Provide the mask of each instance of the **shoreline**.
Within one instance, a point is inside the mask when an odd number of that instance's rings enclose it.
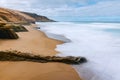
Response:
[[[5,61],[7,62],[0,62],[0,74],[1,80],[10,80],[17,79],[28,80],[32,79],[39,80],[39,79],[46,80],[59,80],[57,79],[64,80],[81,80],[76,71],[69,65],[61,63],[44,63],[26,62],[27,61],[19,62],[11,62]],[[52,56],[57,54],[57,51],[54,50],[57,44],[61,44],[64,42],[57,40],[48,38],[44,33],[40,31],[35,29],[36,30],[32,29],[37,25],[32,25],[28,26],[24,26],[28,29],[28,32],[21,32],[17,33],[20,37],[20,39],[16,40],[1,40],[0,38],[0,45],[1,43],[0,50],[16,50],[24,52],[29,52],[41,55],[48,56]],[[6,76],[7,74],[7,78]]]
[[[37,29],[39,30],[43,32],[44,33],[46,33],[45,34],[48,38],[55,39],[56,40],[64,42],[62,43],[65,44],[63,43],[67,43],[71,42],[71,40],[62,35],[60,35],[52,33],[42,31],[43,30]],[[41,28],[41,27],[40,26],[40,28]]]

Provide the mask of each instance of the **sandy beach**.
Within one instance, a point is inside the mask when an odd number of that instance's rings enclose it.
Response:
[[[3,39],[5,40],[0,40],[0,50],[17,50],[23,52],[27,52],[31,53],[38,54],[45,56],[47,55],[51,56],[56,54],[57,52],[54,50],[57,44],[62,44],[63,42],[56,40],[47,38],[45,34],[43,32],[39,32],[41,31],[35,29],[35,25],[32,25],[28,27],[27,25],[26,27],[29,32],[20,32],[16,33],[18,34],[20,38],[16,40],[9,40]]]
[[[23,61],[25,62],[20,61],[22,62],[0,62],[0,80],[81,80],[78,75],[73,68],[69,65],[61,63],[43,63],[29,62]],[[0,50],[17,50],[23,52],[27,52],[41,55],[46,56],[52,56],[58,53],[53,49],[55,49],[57,44],[62,44],[63,42],[56,40],[48,38],[44,33],[35,29],[35,25],[30,25],[32,26],[24,26],[27,28],[28,32],[20,32],[16,33],[18,34],[20,38],[16,40],[12,40],[0,39]]]

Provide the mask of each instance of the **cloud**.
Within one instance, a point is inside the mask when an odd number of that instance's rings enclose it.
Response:
[[[77,17],[75,16],[83,17],[102,16],[120,16],[120,9],[119,11],[120,5],[120,0],[113,0],[115,1],[111,0],[8,0],[10,1],[6,0],[0,0],[0,5],[1,7],[5,7],[9,8],[16,9],[24,11],[35,12],[42,15],[49,16],[66,16]]]
[[[120,1],[105,1],[107,2],[103,1],[105,2],[99,2],[96,4],[87,6],[79,7],[76,8],[76,7],[63,6],[58,8],[54,8],[40,9],[35,9],[34,11],[45,15],[52,16],[78,16],[82,17],[91,16],[120,16],[120,9],[119,11],[120,5]]]
[[[79,13],[80,16],[120,16],[120,9],[119,11],[120,5],[120,1],[105,1],[107,2],[103,1],[105,2],[100,2],[94,5],[85,7],[82,7],[76,10],[77,11],[81,11],[76,13],[77,16],[77,13]]]
[[[29,7],[40,8],[49,8],[47,7],[51,8],[54,7],[58,7],[71,4],[71,5],[75,3],[83,4],[86,0],[9,0],[11,1],[5,0],[0,0],[0,5],[3,6],[8,7],[12,7],[13,9],[13,5],[15,8],[17,4],[17,8],[19,6],[20,7],[25,6],[23,7],[28,7],[29,4]]]

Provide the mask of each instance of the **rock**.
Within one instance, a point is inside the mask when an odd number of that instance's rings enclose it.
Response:
[[[18,39],[19,38],[17,34],[11,29],[7,27],[8,28],[2,27],[0,27],[0,38],[3,39]]]
[[[78,64],[87,62],[86,58],[82,57],[78,57],[70,56],[65,57],[51,56],[45,56],[35,55],[28,53],[24,53],[16,51],[0,51],[0,61],[27,61],[40,62],[44,63],[49,62],[60,62],[68,64]]]

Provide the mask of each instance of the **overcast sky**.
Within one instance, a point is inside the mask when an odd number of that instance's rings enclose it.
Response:
[[[55,18],[59,20],[59,19],[62,20],[67,19],[65,20],[74,19],[78,20],[85,19],[91,19],[95,20],[99,19],[108,18],[106,19],[120,20],[119,15],[120,17],[120,0],[0,0],[0,5],[1,7],[5,7],[13,9],[17,9],[19,10],[33,12],[43,15]]]

